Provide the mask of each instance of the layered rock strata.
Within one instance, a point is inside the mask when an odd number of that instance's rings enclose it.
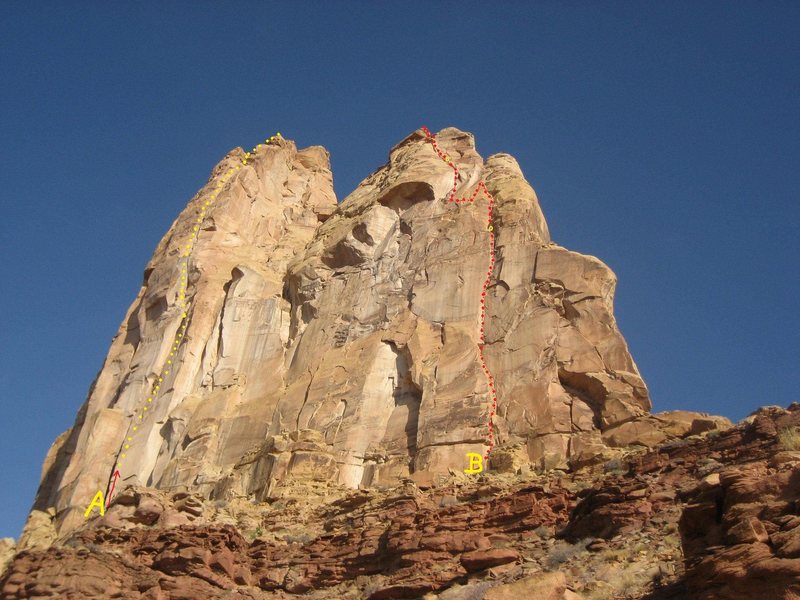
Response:
[[[692,434],[649,450],[630,450],[620,458],[567,473],[554,471],[539,475],[486,472],[477,478],[457,473],[440,487],[406,482],[390,489],[349,490],[330,481],[304,481],[282,489],[283,497],[259,504],[239,498],[225,502],[210,501],[197,494],[125,487],[102,519],[94,519],[49,549],[20,551],[0,581],[0,598],[11,600],[39,598],[136,598],[160,600],[232,598],[389,599],[495,600],[536,597],[570,600],[719,598],[741,600],[760,598],[795,599],[800,579],[795,540],[798,532],[797,487],[800,453],[782,450],[777,434],[788,428],[800,426],[800,405],[787,410],[767,409],[738,427]]]
[[[201,208],[231,168],[242,163],[245,153],[238,148],[225,157],[168,231],[145,270],[143,285],[129,310],[73,427],[57,439],[44,464],[42,482],[22,545],[43,545],[80,525],[93,494],[106,488],[129,425],[167,360],[173,366],[129,445],[120,484],[189,491],[207,499],[272,498],[278,487],[295,479],[329,481],[352,488],[392,485],[410,476],[423,481],[467,467],[466,454],[487,451],[490,396],[478,351],[480,298],[490,258],[485,204],[457,205],[443,201],[453,188],[453,170],[439,158],[421,130],[392,148],[388,161],[337,206],[327,152],[319,146],[300,150],[283,138],[262,146],[226,181],[201,224],[188,269],[188,327],[175,357],[169,351],[181,319],[178,262]],[[487,294],[484,357],[497,385],[498,409],[492,423],[499,461],[548,469],[591,464],[612,457],[611,446],[655,444],[648,392],[613,318],[614,273],[599,260],[554,245],[534,191],[511,156],[499,153],[483,161],[470,134],[449,127],[437,135],[438,145],[457,165],[456,195],[470,196],[482,180],[494,198],[495,263]],[[50,532],[40,524],[53,521]]]

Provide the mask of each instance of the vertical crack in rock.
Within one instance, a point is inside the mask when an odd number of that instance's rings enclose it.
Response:
[[[224,356],[224,334],[223,330],[226,314],[226,308],[229,304],[228,301],[230,297],[231,288],[236,280],[240,278],[243,273],[236,267],[231,274],[231,278],[223,287],[224,296],[216,330],[217,339],[216,350],[216,355],[209,366],[209,370],[212,374],[210,383],[213,389],[214,383],[213,374],[219,364],[220,359]]]

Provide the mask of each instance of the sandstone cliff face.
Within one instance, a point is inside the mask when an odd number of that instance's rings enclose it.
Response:
[[[146,269],[142,288],[131,306],[73,427],[57,439],[44,464],[42,482],[22,545],[44,545],[76,528],[97,490],[104,490],[126,444],[120,484],[171,490],[189,489],[205,499],[268,498],[287,480],[328,481],[354,488],[395,484],[409,476],[420,480],[467,468],[466,453],[484,454],[489,448],[491,395],[480,352],[494,381],[498,407],[491,424],[495,445],[488,467],[531,462],[538,469],[585,465],[609,457],[609,446],[659,443],[665,435],[653,433],[648,392],[613,318],[614,273],[600,261],[553,244],[535,194],[513,158],[502,153],[482,160],[471,135],[449,127],[437,134],[437,143],[457,168],[456,194],[470,198],[482,180],[493,199],[493,241],[487,226],[487,202],[449,203],[455,171],[437,155],[424,131],[416,131],[391,150],[389,161],[337,206],[327,154],[320,146],[298,150],[292,142],[280,138],[247,155],[239,148],[229,154],[167,232]],[[196,226],[200,229],[188,264],[186,321],[182,316],[179,259]],[[481,345],[481,296],[487,273],[485,340]],[[140,408],[154,384],[161,388],[139,421]],[[224,177],[221,190],[199,221],[198,215]],[[39,522],[53,518],[54,531],[43,532]],[[177,333],[184,335],[176,351],[172,345]]]

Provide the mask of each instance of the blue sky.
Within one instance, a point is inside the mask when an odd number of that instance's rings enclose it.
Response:
[[[600,257],[618,273],[617,319],[651,391],[656,410],[686,408],[741,418],[764,403],[786,405],[797,399],[800,320],[798,316],[798,165],[800,161],[800,9],[796,3],[760,2],[583,3],[579,2],[501,3],[201,2],[83,4],[70,10],[56,3],[5,2],[0,20],[0,201],[4,216],[0,224],[1,399],[0,440],[0,536],[17,536],[33,499],[45,453],[55,437],[71,425],[126,310],[139,288],[144,267],[161,236],[219,159],[233,146],[251,147],[277,131],[303,145],[322,144],[331,151],[336,193],[342,198],[386,159],[389,148],[423,123],[435,131],[450,125],[475,133],[480,154],[513,153],[538,194],[555,241],[571,249]]]

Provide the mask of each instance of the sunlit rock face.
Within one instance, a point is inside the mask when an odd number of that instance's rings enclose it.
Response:
[[[227,155],[169,229],[146,268],[143,285],[126,316],[73,427],[57,439],[47,458],[32,520],[49,520],[59,534],[76,528],[96,491],[105,489],[131,422],[168,359],[172,368],[127,448],[120,481],[167,490],[187,488],[211,500],[245,495],[263,500],[289,479],[327,481],[353,487],[388,485],[407,477],[427,477],[467,468],[466,454],[487,452],[491,398],[479,351],[481,293],[487,276],[484,358],[495,382],[498,404],[493,423],[495,453],[519,456],[541,470],[587,464],[606,456],[611,445],[648,442],[650,397],[613,317],[614,273],[599,260],[554,245],[537,199],[514,158],[501,153],[482,160],[470,134],[449,127],[436,134],[439,146],[457,166],[456,196],[471,197],[482,180],[493,198],[495,264],[491,266],[487,197],[478,194],[474,203],[448,203],[454,170],[440,158],[422,131],[414,132],[391,150],[389,160],[337,206],[327,152],[319,146],[300,150],[282,138],[260,147],[226,182],[208,210],[189,261],[187,330],[175,357],[169,354],[181,321],[179,257],[205,204],[224,175],[246,156],[240,148]],[[36,537],[50,539],[37,525]]]

